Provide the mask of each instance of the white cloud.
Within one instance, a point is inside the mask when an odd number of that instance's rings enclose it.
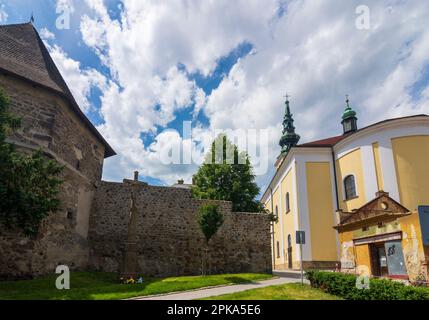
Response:
[[[8,18],[8,15],[6,11],[5,6],[4,4],[0,4],[0,23],[6,23]]]
[[[46,28],[42,28],[39,33],[41,37],[45,42],[46,43],[48,43],[48,41],[56,39],[55,38],[55,34],[54,34]]]
[[[40,32],[40,35],[48,49],[56,65],[63,76],[68,86],[72,92],[78,104],[85,113],[93,109],[89,100],[92,88],[97,88],[106,91],[110,84],[106,77],[96,70],[90,68],[82,69],[80,62],[70,58],[62,48],[55,44],[51,44],[50,41],[55,40],[55,35],[44,27]]]
[[[361,126],[392,116],[429,112],[427,80],[423,82],[419,97],[412,96],[412,86],[422,77],[427,77],[423,72],[428,64],[429,30],[425,27],[429,8],[423,1],[383,1],[370,4],[371,30],[359,30],[355,28],[356,8],[361,1],[310,1],[296,0],[285,3],[278,1],[158,1],[124,0],[120,20],[112,20],[102,0],[86,1],[92,10],[80,20],[83,41],[98,54],[101,60],[110,70],[115,85],[105,86],[101,111],[106,123],[99,128],[120,155],[107,161],[106,176],[118,178],[139,167],[143,173],[173,183],[180,174],[190,176],[191,169],[161,165],[156,159],[161,151],[163,139],[180,140],[180,136],[159,134],[155,129],[159,126],[164,127],[175,118],[175,112],[192,105],[194,116],[202,110],[210,121],[210,128],[198,128],[198,135],[203,136],[214,128],[268,129],[271,133],[269,146],[271,165],[280,151],[278,144],[284,110],[283,97],[285,90],[292,95],[291,106],[295,117],[297,130],[304,141],[341,133],[340,118],[344,104],[344,95],[350,93],[352,104],[357,110]],[[252,53],[240,59],[210,96],[206,96],[189,75],[195,72],[210,76],[220,59],[244,42],[253,44]],[[155,144],[145,147],[140,139],[141,132],[155,134]],[[263,184],[271,177],[265,175],[258,180]]]

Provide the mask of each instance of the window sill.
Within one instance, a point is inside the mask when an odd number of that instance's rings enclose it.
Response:
[[[356,196],[352,197],[348,199],[344,199],[343,202],[346,202],[359,198],[359,196]]]

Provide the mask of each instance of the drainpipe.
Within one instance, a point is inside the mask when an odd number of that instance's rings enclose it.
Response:
[[[338,212],[340,210],[339,203],[339,196],[338,192],[337,175],[336,164],[334,148],[332,147],[331,146],[332,154],[332,162],[333,166],[334,182],[335,189],[336,203],[336,212],[335,216],[337,221],[335,222],[340,224],[340,220]],[[339,254],[338,258],[341,258],[341,242],[339,238],[339,234],[337,232],[336,237],[336,238],[339,244],[339,248],[338,246],[337,249]],[[341,263],[340,261],[339,265],[340,271],[341,269]]]
[[[272,230],[272,237],[273,255],[272,257],[273,261],[273,269],[274,271],[276,266],[275,263],[275,258],[276,254],[275,249],[275,241],[274,230],[275,230],[274,226],[275,222],[273,221],[271,222]],[[273,196],[273,190],[271,186],[270,188],[271,206],[271,212],[274,216]]]
[[[333,173],[334,175],[335,196],[336,194],[336,210],[337,212],[340,208],[339,207],[339,201],[338,188],[337,181],[336,166],[335,155],[333,147],[331,147],[332,153]]]

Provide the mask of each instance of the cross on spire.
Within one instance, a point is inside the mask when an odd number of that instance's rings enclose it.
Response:
[[[286,116],[291,117],[292,117],[289,106],[289,98],[291,97],[286,91],[286,93],[284,97],[286,98],[285,102],[286,108]],[[293,118],[292,121],[293,123]]]

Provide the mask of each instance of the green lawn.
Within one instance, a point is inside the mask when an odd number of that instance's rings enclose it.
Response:
[[[272,286],[258,289],[254,289],[236,293],[213,297],[202,299],[205,300],[341,300],[341,298],[325,293],[320,290],[313,288],[308,285],[302,285],[299,283],[292,283],[288,284]]]
[[[55,286],[56,275],[48,276],[33,280],[27,280],[12,282],[0,282],[0,300],[22,299],[53,300],[107,300],[124,299],[139,296],[158,294],[195,289],[209,286],[226,285],[241,283],[245,283],[272,278],[272,275],[262,274],[231,274],[206,276],[157,278],[148,279],[142,284],[118,284],[117,274],[97,272],[72,272],[70,279],[70,290],[57,290]]]

